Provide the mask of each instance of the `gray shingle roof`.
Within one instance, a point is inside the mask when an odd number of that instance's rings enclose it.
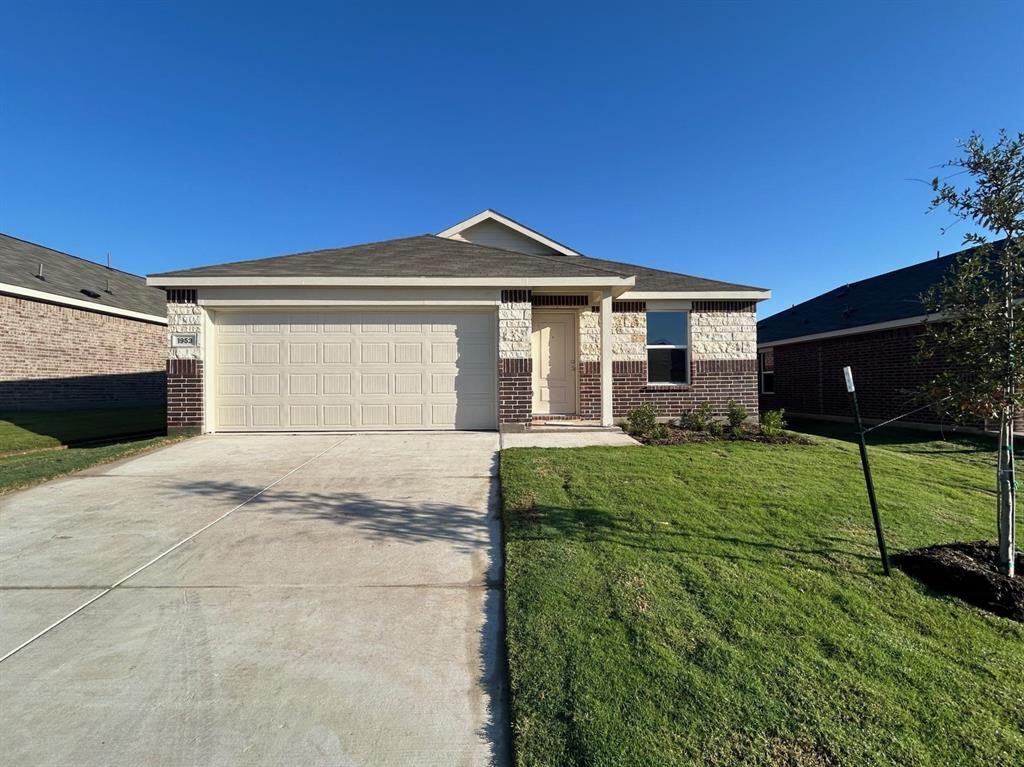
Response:
[[[95,304],[99,307],[113,307],[162,317],[166,317],[166,298],[163,290],[146,285],[144,278],[0,233],[0,282],[52,294],[56,297],[71,298]],[[41,264],[45,280],[36,278]],[[97,296],[85,294],[84,289]]]
[[[738,285],[582,256],[536,255],[428,235],[421,235],[360,245],[253,260],[242,261],[155,274],[150,277],[433,277],[437,278],[482,277],[538,278],[543,277],[595,277],[603,274],[615,278],[636,276],[636,289],[667,291],[698,290],[750,290],[748,286]]]
[[[852,329],[864,326],[921,316],[927,314],[920,297],[922,293],[942,279],[959,258],[973,249],[962,251],[841,286],[762,320],[758,324],[758,343],[762,344],[821,333]]]

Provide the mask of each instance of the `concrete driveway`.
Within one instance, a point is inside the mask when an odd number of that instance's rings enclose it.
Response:
[[[379,433],[375,434],[207,436],[0,499],[0,657],[22,647],[0,663],[0,753],[5,763],[24,765],[503,765],[508,758],[496,488],[497,435],[480,433]]]

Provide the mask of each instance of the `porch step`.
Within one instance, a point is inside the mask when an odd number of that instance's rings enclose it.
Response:
[[[531,421],[529,428],[531,432],[571,433],[622,432],[621,428],[617,426],[602,426],[599,421],[595,420],[556,418],[557,419],[535,418]]]

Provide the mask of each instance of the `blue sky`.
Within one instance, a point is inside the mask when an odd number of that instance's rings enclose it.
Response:
[[[495,208],[590,255],[769,287],[777,296],[759,314],[767,315],[842,283],[958,249],[963,228],[941,235],[949,216],[927,213],[929,188],[911,178],[930,178],[970,131],[1024,130],[1024,3],[501,3],[226,4],[176,3],[5,3],[0,10],[6,38],[0,56],[0,231],[96,260],[111,252],[114,266],[141,273],[438,231],[486,207]]]

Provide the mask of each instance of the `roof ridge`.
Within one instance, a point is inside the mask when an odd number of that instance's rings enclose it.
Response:
[[[145,276],[141,275],[114,267],[80,256],[63,251],[32,241],[27,240],[4,232],[0,232],[0,236],[7,237],[14,240],[50,251],[54,253],[78,260],[97,267],[114,271],[145,281]]]
[[[565,263],[566,259],[583,258],[589,258],[589,257],[577,255],[573,256],[568,255],[548,256],[549,255],[527,253],[509,248],[503,248],[491,245],[483,245],[463,240],[456,240],[436,235],[426,235],[436,239],[457,244],[461,246],[468,246],[534,258],[540,259],[554,263]],[[614,272],[610,270],[586,264],[580,265],[593,270],[622,276],[620,272]]]

